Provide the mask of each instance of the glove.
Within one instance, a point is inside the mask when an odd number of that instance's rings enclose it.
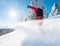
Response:
[[[30,8],[29,4],[27,7]]]

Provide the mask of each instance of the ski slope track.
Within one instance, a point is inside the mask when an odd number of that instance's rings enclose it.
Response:
[[[59,20],[57,16],[57,18],[52,17],[55,19],[47,19],[43,20],[43,24],[41,26],[40,24],[41,20],[34,20],[30,21],[22,22],[19,23],[14,25],[15,31],[12,32],[2,36],[0,36],[0,46],[60,46],[60,18]]]

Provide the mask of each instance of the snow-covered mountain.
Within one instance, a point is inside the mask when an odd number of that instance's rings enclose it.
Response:
[[[0,36],[0,46],[60,46],[60,19],[58,19],[58,17],[54,19],[47,19],[43,20],[43,25],[40,25],[41,20],[35,20],[23,22],[19,23],[14,25],[15,31],[12,32],[2,36]],[[60,18],[60,15],[59,16]]]

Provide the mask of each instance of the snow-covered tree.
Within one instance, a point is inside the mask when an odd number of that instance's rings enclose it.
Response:
[[[45,19],[46,17],[47,19],[48,15],[44,8],[44,0],[39,0],[41,1],[40,4],[38,0],[33,0],[30,2],[30,6],[32,6],[43,9],[43,15]],[[36,16],[36,15],[32,9],[29,9],[28,15],[26,19],[24,20],[34,20]]]
[[[36,15],[32,9],[29,9],[28,15],[26,19],[24,20],[34,20],[36,16]],[[33,6],[38,8],[39,7],[38,0],[33,0],[30,2],[30,6]]]
[[[54,16],[58,14],[58,6],[55,2],[54,5],[53,5],[50,13],[49,16],[50,17]]]

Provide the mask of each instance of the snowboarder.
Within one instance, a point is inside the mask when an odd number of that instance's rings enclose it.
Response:
[[[36,15],[35,19],[37,20],[41,20],[44,19],[43,14],[43,10],[41,8],[37,8],[32,6],[28,6],[28,8],[32,8],[30,9],[34,10],[34,12]]]

